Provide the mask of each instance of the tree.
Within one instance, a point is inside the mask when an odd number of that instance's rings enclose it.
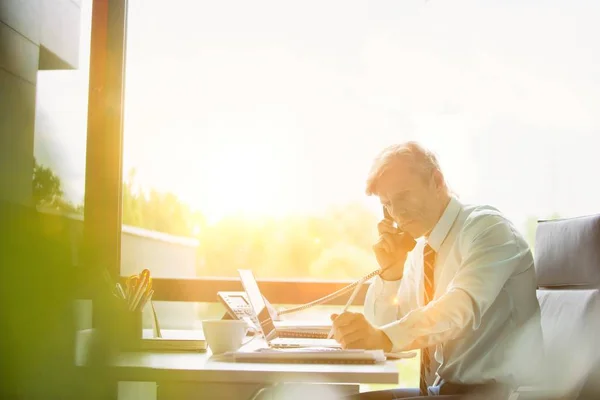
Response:
[[[64,195],[60,178],[48,167],[38,164],[34,158],[33,183],[33,196],[35,204],[39,206],[56,204],[57,200]]]
[[[197,270],[199,276],[237,276],[237,269],[252,268],[258,277],[296,278],[300,277],[339,278],[353,279],[372,271],[377,265],[372,253],[372,245],[377,238],[376,225],[379,217],[361,204],[346,204],[331,209],[323,215],[301,215],[277,217],[248,218],[242,215],[230,214],[209,226],[200,212],[192,209],[174,194],[153,189],[143,190],[137,185],[135,169],[131,169],[123,183],[123,223],[145,229],[159,231],[167,234],[196,237],[199,241],[197,252]]]
[[[193,210],[173,193],[160,191],[152,188],[146,192],[137,185],[136,179],[137,173],[135,169],[131,169],[127,175],[127,179],[123,183],[122,205],[123,209],[123,224],[180,236],[194,236],[196,228],[203,223],[204,219],[200,213]]]
[[[259,277],[297,278],[311,276],[321,278],[357,278],[371,271],[377,267],[372,251],[372,245],[377,238],[376,224],[377,216],[372,214],[367,208],[359,204],[350,204],[330,210],[323,215],[312,215],[277,217],[264,217],[257,220],[245,218],[240,215],[230,215],[202,230],[199,236],[200,245],[198,249],[198,275],[237,276],[237,268],[252,268]]]
[[[65,199],[61,181],[51,168],[40,165],[34,157],[33,182],[33,196],[34,204],[39,208],[65,212],[83,214],[83,205],[74,205]]]
[[[373,255],[372,251],[350,244],[341,242],[322,252],[321,256],[310,265],[309,270],[311,276],[322,278],[323,277],[335,277],[339,279],[356,279],[378,268],[377,263]]]
[[[138,227],[143,227],[143,219],[142,214],[143,200],[140,199],[139,194],[135,186],[136,174],[136,170],[132,168],[128,174],[128,178],[123,183],[122,205],[123,213],[122,211],[123,224]]]

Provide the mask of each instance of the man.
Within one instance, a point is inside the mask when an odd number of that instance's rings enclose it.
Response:
[[[375,160],[367,181],[367,195],[377,195],[392,219],[383,219],[378,225],[379,239],[373,247],[381,272],[369,288],[365,302],[365,314],[347,312],[340,315],[332,315],[335,339],[346,348],[382,349],[387,352],[421,349],[421,388],[365,393],[359,398],[380,399],[446,394],[457,395],[508,396],[515,387],[530,381],[535,362],[541,355],[542,338],[532,254],[526,242],[513,225],[493,207],[464,205],[451,194],[434,154],[413,141],[386,148]],[[407,247],[406,235],[419,239]]]

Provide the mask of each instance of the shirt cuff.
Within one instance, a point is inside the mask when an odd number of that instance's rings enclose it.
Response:
[[[380,328],[386,335],[392,343],[392,347],[391,352],[399,352],[404,351],[405,348],[411,344],[414,339],[409,333],[408,330],[402,320],[400,320],[385,325]]]

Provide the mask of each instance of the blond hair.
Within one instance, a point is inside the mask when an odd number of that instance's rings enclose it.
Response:
[[[416,173],[422,176],[424,180],[428,181],[435,170],[441,171],[439,163],[435,154],[414,141],[410,141],[402,143],[391,145],[382,150],[375,159],[373,163],[366,182],[366,192],[369,196],[375,194],[378,180],[389,170],[394,161],[401,159],[407,160],[409,167]]]

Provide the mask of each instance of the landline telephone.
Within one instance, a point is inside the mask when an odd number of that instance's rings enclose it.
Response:
[[[226,314],[225,319],[237,319],[246,321],[249,325],[259,329],[258,322],[255,317],[248,299],[246,293],[242,291],[221,291],[217,293],[219,301],[226,307]],[[266,306],[272,308],[272,307],[268,300],[263,296]]]
[[[229,317],[244,320],[252,326],[258,327],[258,322],[254,317],[251,307],[245,292],[218,292],[218,298],[225,306]],[[379,268],[348,285],[328,295],[305,304],[292,308],[276,310],[273,307],[263,295],[266,306],[273,309],[278,317],[308,309],[312,307],[326,303],[354,289],[355,287],[380,274]],[[412,236],[406,234],[402,236],[402,246],[410,250],[413,249],[416,243]],[[398,233],[402,233],[384,205],[383,209],[384,219],[391,221],[398,231]]]

